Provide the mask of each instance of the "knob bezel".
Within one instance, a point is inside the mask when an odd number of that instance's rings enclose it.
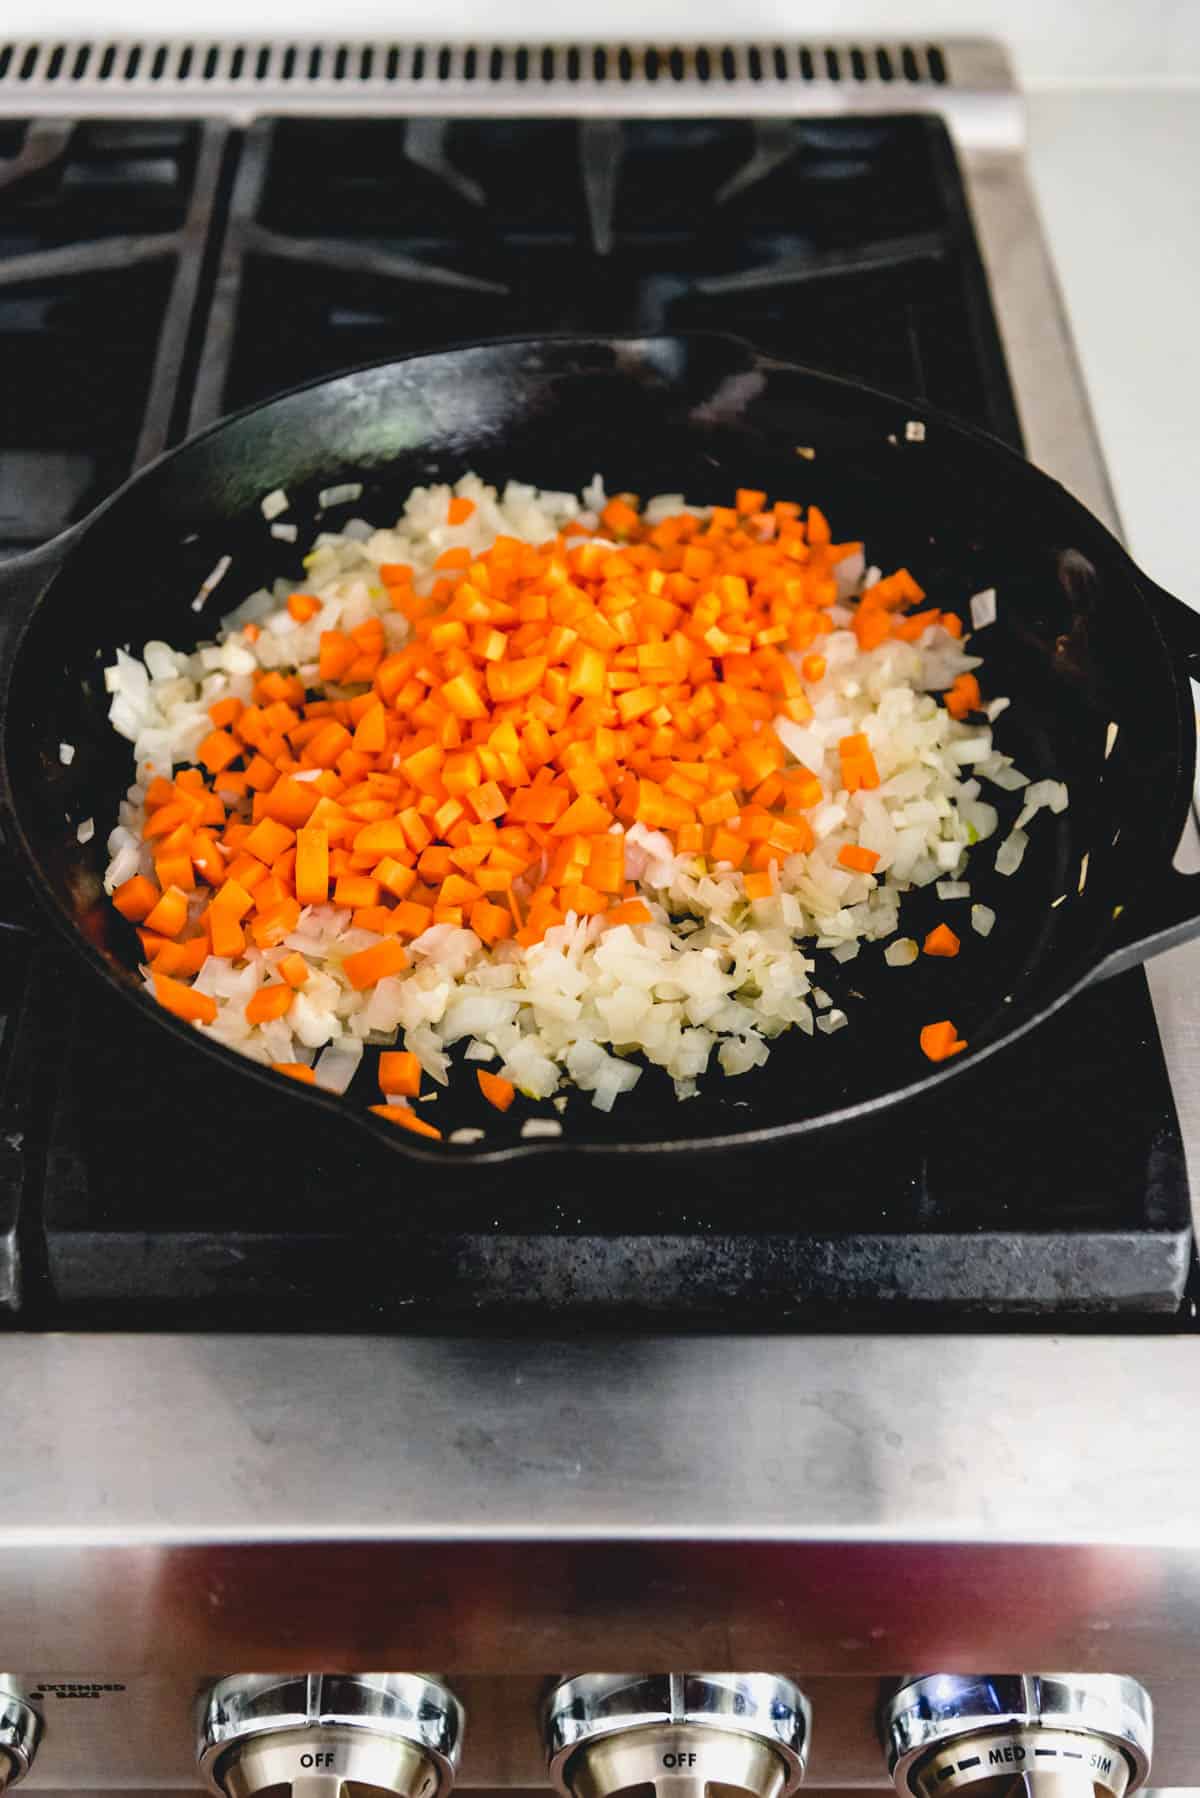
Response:
[[[1148,1693],[1136,1680],[1124,1675],[1102,1674],[1047,1673],[1007,1675],[969,1674],[931,1674],[908,1680],[884,1704],[880,1726],[890,1773],[899,1793],[912,1794],[914,1771],[929,1753],[955,1739],[1003,1730],[1051,1730],[1101,1738],[1121,1753],[1129,1767],[1128,1795],[1140,1788],[1149,1777],[1153,1745],[1153,1707]]]
[[[549,1775],[563,1798],[571,1798],[565,1774],[569,1763],[585,1747],[611,1735],[657,1728],[686,1727],[717,1730],[760,1740],[778,1756],[785,1768],[784,1798],[793,1793],[804,1777],[811,1731],[812,1707],[800,1688],[785,1676],[771,1673],[673,1673],[669,1674],[581,1674],[561,1681],[550,1691],[543,1708],[543,1727]]]
[[[436,1798],[449,1798],[462,1748],[465,1713],[456,1695],[438,1680],[425,1674],[366,1673],[358,1674],[269,1674],[224,1676],[201,1699],[197,1763],[211,1791],[224,1798],[218,1772],[229,1754],[238,1747],[287,1732],[346,1730],[402,1740],[428,1757],[438,1775]],[[272,1692],[279,1692],[279,1708],[272,1708]]]
[[[6,1778],[0,1779],[0,1791],[16,1785],[29,1771],[37,1751],[43,1725],[41,1716],[31,1705],[13,1691],[3,1687],[0,1691],[0,1755],[5,1756],[11,1769]]]

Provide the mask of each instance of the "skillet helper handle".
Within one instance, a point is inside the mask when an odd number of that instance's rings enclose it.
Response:
[[[1200,934],[1200,873],[1184,874],[1170,866],[1130,909],[1118,919],[1111,947],[1089,977],[1092,982],[1123,972]],[[1200,613],[1140,575],[1173,660],[1187,678],[1200,682]],[[1191,783],[1195,784],[1197,769],[1194,762]]]
[[[54,539],[28,554],[0,562],[0,668],[4,663],[11,646],[45,588],[66,559],[73,537],[72,533]],[[0,916],[0,933],[35,936],[42,930],[42,921],[34,909],[31,898],[23,887],[18,887],[17,894],[6,894],[7,915]],[[6,698],[9,675],[5,668],[0,686]]]
[[[71,531],[52,539],[47,543],[26,554],[0,562],[0,653],[4,652],[31,613],[36,602],[47,585],[65,561],[74,540],[75,532]]]

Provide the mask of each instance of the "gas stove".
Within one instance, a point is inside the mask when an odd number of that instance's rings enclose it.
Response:
[[[457,1783],[601,1798],[634,1785],[717,1786],[779,1798],[798,1784],[932,1790],[1023,1774],[1124,1797],[1148,1772],[1148,1702],[1134,1683],[969,1674],[971,1668],[1050,1665],[1138,1672],[1157,1705],[1156,1783],[1191,1784],[1200,1740],[1181,1670],[1195,1629],[1192,1238],[1187,1161],[1200,1142],[1196,1002],[1177,980],[1157,1018],[1141,972],[1086,993],[1011,1054],[997,1057],[954,1130],[905,1122],[840,1149],[712,1155],[684,1192],[656,1165],[601,1193],[569,1173],[554,1201],[503,1174],[408,1205],[392,1158],[291,1131],[271,1178],[244,1185],[253,1132],[236,1077],[207,1066],[165,1079],[160,1036],[79,983],[10,875],[0,870],[0,1304],[7,1318],[7,1471],[0,1494],[0,1659],[30,1672],[0,1676],[0,1768],[46,1790],[175,1790],[204,1779],[231,1798],[287,1782],[327,1798],[347,1780],[437,1798]],[[0,44],[0,554],[45,541],[184,434],[285,387],[357,363],[489,334],[714,330],[958,413],[1026,451],[1115,527],[1117,521],[1024,171],[1022,103],[994,44],[697,45]],[[547,1695],[557,1667],[695,1664],[777,1666],[778,1675],[584,1675]],[[443,1667],[445,1675],[225,1675],[225,1668]],[[149,1116],[172,1159],[129,1152]],[[941,1667],[945,1684],[897,1688],[904,1667]]]

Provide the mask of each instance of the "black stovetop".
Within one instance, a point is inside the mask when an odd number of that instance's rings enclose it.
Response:
[[[680,1181],[662,1159],[629,1168],[557,1161],[552,1199],[527,1172],[431,1182],[350,1129],[339,1139],[321,1118],[307,1139],[230,1072],[184,1056],[90,981],[35,923],[0,933],[0,1303],[19,1324],[383,1327],[486,1317],[826,1325],[859,1316],[882,1326],[996,1317],[1057,1326],[1099,1315],[1142,1326],[1179,1317],[1190,1264],[1190,1210],[1178,1128],[1144,977],[1134,973],[1080,999],[963,1085],[955,1122],[916,1110],[829,1148],[712,1151]],[[480,336],[558,330],[732,329],[766,349],[943,407],[1020,443],[1002,351],[950,141],[936,120],[901,117],[817,120],[263,120],[243,135],[213,121],[0,125],[0,554],[34,545],[82,514],[142,461],[223,412],[353,363]],[[0,878],[0,919],[30,921],[20,888]]]

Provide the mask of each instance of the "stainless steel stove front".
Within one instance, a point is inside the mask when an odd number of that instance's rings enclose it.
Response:
[[[468,1789],[544,1789],[548,1773],[538,1720],[554,1668],[774,1667],[812,1704],[810,1790],[888,1786],[878,1708],[908,1668],[1064,1667],[1138,1675],[1154,1699],[1156,1785],[1200,1785],[1195,1643],[1200,1639],[1200,1460],[1195,1425],[1200,1339],[1183,1334],[1124,1338],[1000,1336],[496,1340],[76,1335],[7,1337],[0,1515],[0,1662],[5,1721],[39,1745],[25,1778],[31,1792],[164,1792],[198,1788],[194,1707],[232,1669],[439,1668],[468,1715],[456,1783]],[[428,49],[427,80],[409,46],[134,46],[18,46],[0,61],[0,115],[184,111],[242,122],[271,110],[666,112],[937,108],[955,131],[1032,456],[1112,523],[1116,515],[1025,171],[1022,107],[996,46],[967,41],[933,47],[737,46],[656,52],[637,46],[533,47],[522,78],[515,49]],[[1200,1185],[1200,963],[1185,950],[1154,983],[1195,1189]],[[24,1770],[0,1736],[0,1774]]]

